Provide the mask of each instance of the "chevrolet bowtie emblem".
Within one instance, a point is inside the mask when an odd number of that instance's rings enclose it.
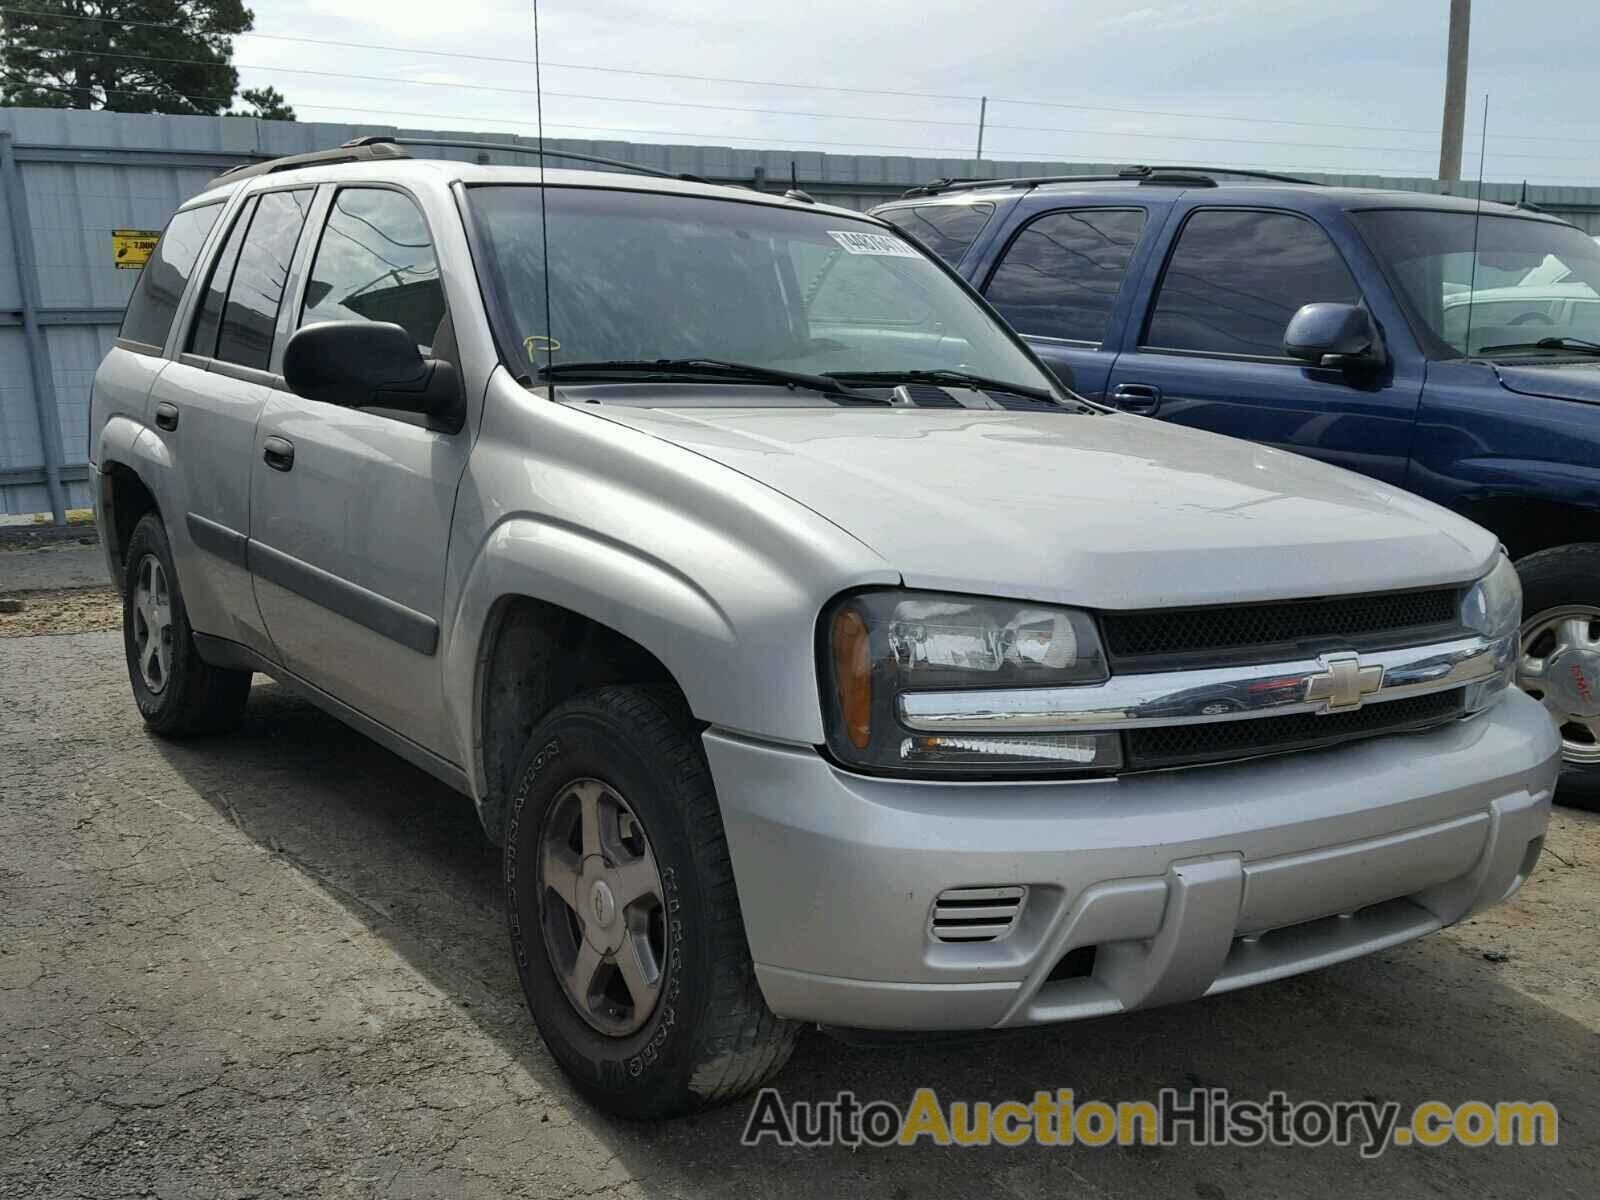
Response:
[[[1365,697],[1377,692],[1382,684],[1383,666],[1362,666],[1358,654],[1321,655],[1319,662],[1323,670],[1306,678],[1304,699],[1309,702],[1324,701],[1323,713],[1355,710],[1361,707]]]

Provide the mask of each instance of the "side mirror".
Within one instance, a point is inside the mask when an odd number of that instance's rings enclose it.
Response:
[[[1358,305],[1343,303],[1313,303],[1300,307],[1286,327],[1283,345],[1285,356],[1324,368],[1348,370],[1375,369],[1387,363],[1387,354],[1376,326],[1366,309]]]
[[[430,427],[453,433],[459,431],[465,420],[465,398],[459,375],[452,363],[423,357],[409,334],[398,324],[360,321],[338,321],[311,325],[298,330],[285,345],[282,372],[291,391],[304,398],[350,408],[377,407],[427,416]]]

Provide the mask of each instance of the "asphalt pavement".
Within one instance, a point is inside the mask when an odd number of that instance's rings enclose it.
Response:
[[[1081,1099],[1144,1099],[1164,1087],[1225,1087],[1244,1098],[1284,1089],[1297,1099],[1552,1099],[1562,1112],[1560,1147],[1522,1149],[1394,1149],[1368,1163],[1354,1149],[1070,1148],[753,1149],[739,1145],[747,1104],[664,1125],[625,1124],[594,1112],[571,1092],[528,1021],[507,948],[496,851],[483,837],[466,800],[270,683],[258,680],[244,727],[229,737],[171,745],[145,733],[130,697],[117,633],[0,638],[0,1195],[23,1197],[671,1197],[1200,1197],[1593,1197],[1600,1172],[1600,817],[1558,809],[1543,862],[1520,896],[1472,923],[1381,955],[1247,992],[1124,1017],[966,1041],[860,1049],[809,1032],[778,1081],[786,1098],[826,1099],[841,1089],[905,1105],[916,1087],[934,1086],[945,1099],[1010,1099],[1070,1086]]]

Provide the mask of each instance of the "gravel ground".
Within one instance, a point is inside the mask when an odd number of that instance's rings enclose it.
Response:
[[[112,588],[103,585],[95,587],[58,588],[21,591],[0,591],[0,601],[12,600],[21,601],[23,608],[17,612],[0,611],[0,638],[17,638],[48,634],[117,631],[121,629],[121,600]]]
[[[1378,956],[1229,997],[1090,1023],[972,1041],[861,1050],[809,1033],[778,1082],[789,1098],[823,1098],[842,1088],[904,1104],[916,1086],[933,1085],[947,1098],[1029,1098],[1039,1088],[1074,1087],[1080,1099],[1141,1099],[1166,1086],[1222,1086],[1255,1099],[1280,1086],[1295,1098],[1552,1099],[1561,1109],[1563,1145],[1539,1150],[1394,1150],[1369,1163],[1352,1150],[1193,1149],[789,1150],[740,1148],[745,1106],[656,1127],[602,1118],[575,1098],[530,1027],[507,951],[494,852],[465,800],[269,683],[258,682],[244,728],[228,738],[174,745],[148,737],[135,717],[115,632],[0,639],[0,1196],[109,1198],[651,1196],[1118,1197],[1593,1196],[1600,1171],[1600,961],[1600,817],[1558,809],[1540,869],[1516,900],[1460,928]]]

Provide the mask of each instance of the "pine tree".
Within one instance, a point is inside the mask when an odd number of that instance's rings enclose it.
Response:
[[[297,119],[294,109],[274,87],[267,86],[262,88],[244,89],[239,94],[239,99],[249,106],[246,110],[232,112],[226,115],[283,121],[293,121]]]
[[[29,0],[0,10],[0,103],[18,106],[99,109],[117,112],[215,114],[227,111],[238,88],[238,75],[232,64],[232,37],[253,28],[253,12],[239,0]]]

